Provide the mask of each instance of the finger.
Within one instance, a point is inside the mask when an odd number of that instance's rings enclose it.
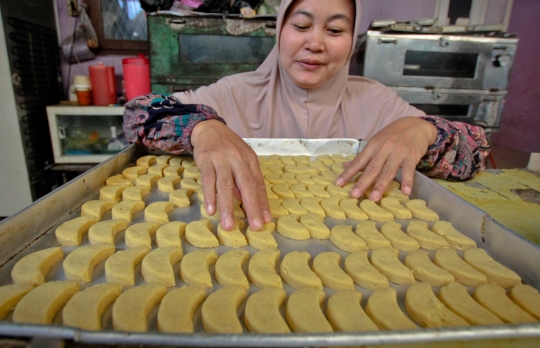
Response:
[[[374,201],[379,201],[393,179],[394,179],[398,169],[402,161],[399,157],[394,156],[390,156],[386,161],[379,173],[378,177],[372,190],[368,198]]]
[[[235,198],[239,201],[242,201],[241,193],[236,184],[235,182],[233,190],[233,194],[234,198]]]
[[[257,182],[257,186],[259,199],[259,203],[260,209],[262,213],[263,222],[266,224],[271,222],[272,220],[266,189],[266,185],[264,183],[264,177],[260,169],[260,166],[258,162],[251,162],[251,170]]]
[[[350,162],[345,162],[347,163],[346,167],[344,162],[344,166],[345,170],[340,174],[336,180],[335,184],[338,186],[343,186],[360,171],[367,165],[372,156],[372,152],[369,147],[365,149],[357,155],[354,160]]]
[[[260,230],[263,226],[263,222],[258,189],[258,184],[256,179],[246,165],[235,168],[235,179],[242,196],[243,205],[245,210],[250,227],[256,231]]]
[[[351,198],[360,198],[364,193],[372,184],[379,174],[380,170],[384,164],[384,157],[376,156],[375,158],[367,157],[361,159],[361,169],[364,169],[362,174],[357,181],[350,193]]]
[[[206,211],[210,215],[214,215],[217,209],[216,202],[216,176],[215,169],[210,161],[205,161],[200,165],[201,171],[201,182],[204,195],[204,203]]]
[[[235,227],[234,214],[234,202],[233,198],[234,180],[233,174],[230,167],[227,165],[216,167],[216,186],[219,208],[220,206],[220,215],[221,225],[224,230],[231,230]]]
[[[402,168],[402,173],[401,190],[403,194],[407,196],[411,194],[414,177],[417,163],[413,159],[407,158],[404,162]]]

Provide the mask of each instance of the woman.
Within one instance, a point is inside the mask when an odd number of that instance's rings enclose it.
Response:
[[[234,228],[233,195],[242,200],[251,228],[258,230],[271,219],[263,178],[256,155],[240,137],[281,138],[351,138],[368,140],[367,146],[347,167],[335,182],[342,186],[360,171],[364,171],[350,193],[352,198],[359,198],[372,182],[376,182],[369,198],[378,201],[398,170],[402,169],[402,193],[410,195],[415,167],[428,175],[458,180],[467,179],[483,168],[483,160],[489,150],[482,128],[428,116],[404,101],[394,92],[377,82],[357,76],[348,76],[349,61],[359,32],[360,0],[282,0],[277,22],[277,44],[267,58],[256,71],[226,77],[214,84],[191,92],[176,93],[172,97],[157,95],[139,97],[127,103],[123,126],[129,140],[175,153],[192,152],[201,173],[207,213],[214,214],[218,200],[224,229]]]

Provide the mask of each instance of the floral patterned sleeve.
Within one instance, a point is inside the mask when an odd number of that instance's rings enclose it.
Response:
[[[476,173],[485,169],[484,159],[489,155],[490,149],[485,133],[482,127],[459,122],[452,122],[436,116],[423,116],[422,118],[427,121],[432,123],[438,130],[438,136],[436,142],[428,148],[426,155],[422,158],[416,168],[427,176],[458,181],[469,179],[474,177]]]
[[[223,119],[210,107],[198,104],[182,104],[176,97],[165,94],[152,94],[140,96],[126,103],[123,120],[123,129],[127,139],[131,143],[141,143],[150,148],[156,148],[170,153],[177,154],[193,153],[193,147],[191,143],[191,134],[196,124],[205,120],[215,119],[225,123]]]

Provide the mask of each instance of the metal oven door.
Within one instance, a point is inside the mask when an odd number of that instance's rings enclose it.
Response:
[[[363,76],[377,80],[388,86],[427,87],[464,89],[507,90],[510,72],[517,47],[518,39],[441,35],[395,34],[384,34],[374,31],[368,31],[366,40]]]
[[[500,127],[502,112],[507,92],[494,92],[479,90],[434,89],[399,87],[392,87],[402,98],[417,108],[424,111],[427,115],[439,116],[452,121],[458,121],[481,126],[485,128],[487,132],[494,132]]]

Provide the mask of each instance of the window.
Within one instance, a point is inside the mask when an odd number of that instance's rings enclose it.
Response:
[[[501,31],[506,31],[509,22],[513,0],[436,0],[435,12],[434,17],[438,19],[438,25],[442,26],[458,24],[463,25],[480,25],[484,24],[489,25],[498,26]]]
[[[107,54],[134,54],[148,50],[148,42],[146,13],[140,6],[139,0],[86,0],[89,6],[88,12],[99,39],[101,52]]]

